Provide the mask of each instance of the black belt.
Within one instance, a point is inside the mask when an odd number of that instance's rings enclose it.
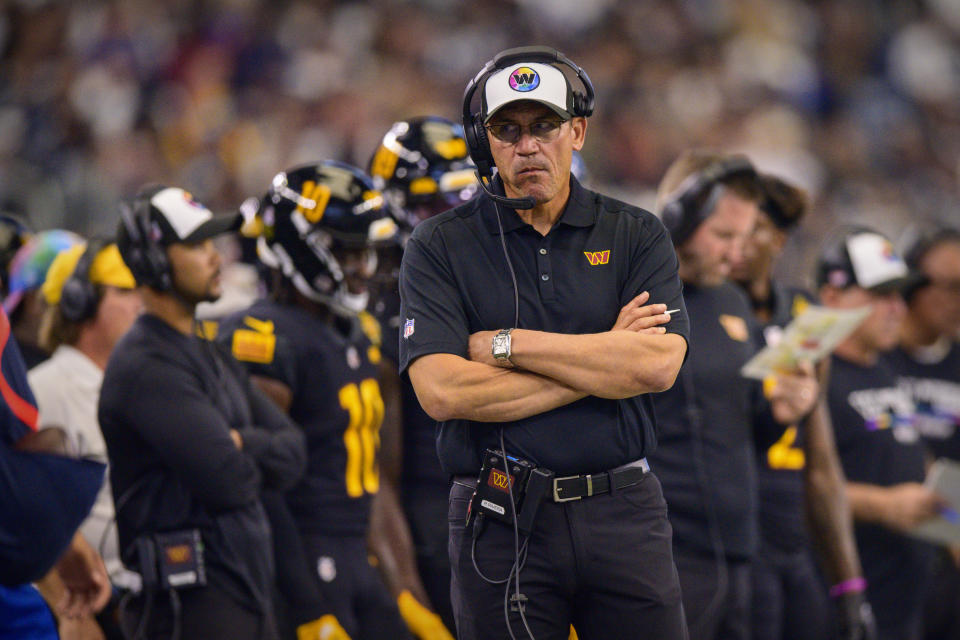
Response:
[[[649,466],[645,458],[634,463],[606,472],[594,474],[559,477],[553,479],[553,501],[558,503],[576,500],[595,495],[608,493],[637,484],[649,470]]]
[[[559,503],[577,500],[595,495],[610,493],[612,485],[614,491],[632,486],[640,482],[645,474],[651,470],[645,458],[640,460],[609,471],[593,474],[558,477],[553,479],[553,501]],[[470,476],[455,476],[453,480],[455,484],[460,484],[469,488],[476,488],[477,479]]]

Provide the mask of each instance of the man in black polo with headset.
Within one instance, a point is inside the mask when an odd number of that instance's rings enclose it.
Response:
[[[438,451],[443,469],[454,477],[449,512],[453,603],[459,638],[505,638],[566,639],[571,622],[581,638],[636,638],[686,638],[678,579],[671,552],[672,535],[660,486],[644,458],[657,444],[650,393],[670,388],[685,357],[688,324],[674,252],[664,228],[652,214],[585,189],[570,175],[571,153],[582,148],[594,92],[584,71],[551,48],[531,47],[501,52],[468,85],[463,99],[466,138],[480,175],[491,183],[477,199],[418,224],[406,248],[400,277],[401,311],[400,367],[408,372],[424,409],[439,422]],[[543,494],[528,534],[516,522]],[[551,478],[541,493],[525,482],[530,466],[539,470],[528,477]],[[497,503],[497,485],[517,490],[518,500]],[[467,512],[483,466],[482,495]],[[505,469],[502,455],[484,452],[504,449],[513,462]],[[472,108],[473,94],[479,94],[479,113]]]
[[[760,383],[741,377],[740,368],[757,352],[752,310],[744,293],[728,280],[732,264],[736,263],[757,219],[761,197],[755,169],[747,158],[702,150],[688,150],[673,163],[661,181],[658,194],[658,208],[679,255],[679,270],[690,312],[691,355],[673,388],[656,396],[654,404],[660,427],[660,445],[650,461],[661,475],[670,506],[670,520],[675,531],[674,552],[682,587],[691,640],[746,640],[750,639],[751,561],[757,546],[757,501],[756,450],[764,450],[781,436],[785,427],[804,418],[814,408],[819,391],[810,363],[768,378],[762,394]]]

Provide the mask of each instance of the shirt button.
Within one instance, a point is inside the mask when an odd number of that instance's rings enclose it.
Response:
[[[541,248],[538,252],[542,255],[547,255],[547,251],[545,248]]]
[[[548,281],[550,278],[549,274],[544,273],[544,274],[541,275],[541,280],[544,281]]]

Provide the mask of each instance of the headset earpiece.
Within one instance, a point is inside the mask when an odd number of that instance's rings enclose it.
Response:
[[[96,257],[109,243],[101,239],[89,241],[70,276],[63,285],[58,306],[63,317],[70,322],[79,323],[94,317],[100,300],[96,287],[90,280],[90,270]]]
[[[732,156],[712,163],[686,178],[681,184],[676,195],[664,204],[661,213],[661,221],[668,231],[675,246],[683,244],[704,221],[710,216],[722,193],[721,183],[728,178],[740,174],[749,174],[756,175],[756,171],[751,162],[744,156]]]
[[[667,202],[663,207],[661,214],[661,221],[669,233],[675,245],[680,245],[685,238],[681,238],[681,227],[683,226],[684,210],[684,206],[682,197],[678,197]]]
[[[575,116],[579,116],[586,111],[585,101],[585,97],[582,93],[578,92],[573,92],[572,97],[572,101],[574,113]]]
[[[575,70],[580,80],[584,87],[585,92],[574,92],[573,96],[574,112],[574,116],[587,117],[591,116],[594,110],[595,102],[595,95],[592,83],[584,70],[565,57],[561,55],[562,61]]]
[[[159,291],[169,291],[173,285],[168,261],[164,248],[150,237],[150,197],[164,187],[157,187],[136,196],[132,202],[121,202],[121,221],[129,240],[129,246],[125,248],[124,260],[139,284],[143,284]]]
[[[486,129],[479,115],[474,116],[472,130],[473,130],[474,144],[471,148],[471,156],[476,164],[478,172],[481,176],[492,180],[493,174],[494,162]],[[473,149],[477,150],[475,154],[472,151]]]

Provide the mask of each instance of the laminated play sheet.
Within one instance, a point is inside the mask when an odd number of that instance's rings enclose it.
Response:
[[[940,515],[924,522],[909,532],[914,536],[936,544],[947,545],[955,545],[960,543],[960,463],[941,458],[934,462],[930,469],[924,485],[945,499],[946,503],[940,510]]]
[[[830,353],[841,341],[854,331],[870,312],[870,307],[851,309],[837,309],[811,305],[784,329],[780,338],[773,344],[769,344],[742,367],[741,374],[746,377],[760,379],[795,368],[798,362],[805,360],[814,363]]]

